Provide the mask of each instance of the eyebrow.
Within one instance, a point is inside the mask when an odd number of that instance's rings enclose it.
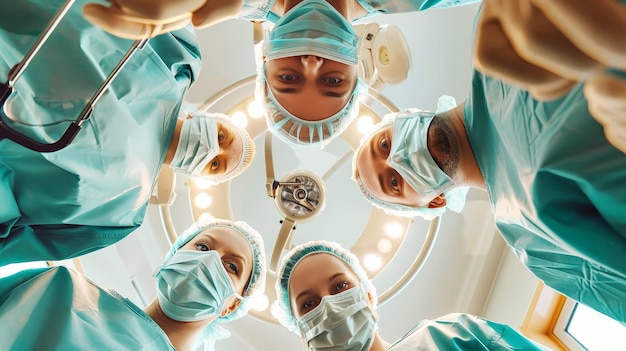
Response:
[[[312,292],[309,288],[308,290],[303,291],[298,294],[295,299],[297,305],[297,302],[301,297],[311,293]],[[346,273],[340,272],[334,274],[328,278],[328,282],[330,282],[339,276],[346,275]]]
[[[323,91],[321,95],[331,97],[338,98],[342,98],[346,96],[349,92],[350,91],[341,92],[327,91]],[[284,94],[294,94],[298,93],[302,90],[300,89],[288,88],[273,88],[278,92]]]
[[[243,267],[241,267],[240,273],[243,274],[243,272],[247,266],[247,265],[246,261],[244,257],[238,253],[228,249],[228,253],[224,256],[231,257],[232,257],[238,260],[240,260]],[[211,251],[217,249],[212,247],[216,246],[216,239],[212,237],[209,233],[205,233],[207,234],[200,234],[199,237],[205,237],[209,243],[210,245]]]

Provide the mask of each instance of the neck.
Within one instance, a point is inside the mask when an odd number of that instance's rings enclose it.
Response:
[[[195,339],[202,331],[206,326],[216,319],[216,316],[212,316],[204,320],[192,322],[182,322],[176,321],[166,316],[162,310],[156,299],[144,309],[144,312],[156,322],[167,335],[172,345],[178,351],[184,351],[191,350]]]
[[[335,8],[344,18],[350,22],[367,14],[367,11],[355,0],[326,0],[329,4]],[[272,9],[276,14],[282,15],[290,10],[304,0],[277,0],[275,4]]]
[[[464,103],[461,103],[451,110],[443,114],[445,116],[451,121],[454,129],[454,131],[458,138],[460,150],[460,158],[458,171],[454,178],[455,182],[461,186],[470,186],[484,190],[486,189],[485,182],[468,139],[464,119]]]
[[[369,350],[370,351],[384,351],[388,349],[391,345],[391,344],[383,340],[380,336],[378,332],[375,332],[374,339],[373,343]]]
[[[166,165],[170,165],[171,161],[172,161],[176,151],[178,145],[181,132],[183,123],[183,119],[178,119],[176,123],[175,130],[172,137],[171,141],[166,152],[165,158],[163,164]]]

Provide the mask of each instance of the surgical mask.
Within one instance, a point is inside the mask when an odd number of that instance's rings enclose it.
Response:
[[[441,170],[432,157],[427,147],[428,129],[435,115],[431,112],[420,111],[409,116],[397,116],[394,123],[393,138],[388,162],[421,197],[419,206],[426,206],[436,197],[452,186],[454,182],[446,173]]]
[[[219,152],[219,145],[217,123],[217,119],[213,117],[196,116],[192,118],[184,120],[175,154],[169,166],[177,172],[185,174],[189,176],[199,176],[209,163]]]
[[[228,298],[234,295],[240,299],[244,299],[236,293],[232,282],[223,266],[220,255],[217,251],[200,251],[180,250],[160,267],[154,275],[157,281],[157,297],[160,307],[167,316],[175,321],[188,322],[202,320],[221,313]]]
[[[366,296],[361,287],[354,287],[338,294],[325,296],[317,307],[303,316],[298,322],[299,326],[308,345],[312,350],[341,351],[367,351],[372,345],[376,328],[376,319],[369,306]]]
[[[357,64],[358,58],[358,42],[356,34],[351,24],[334,8],[326,0],[305,0],[288,11],[275,25],[274,29],[269,33],[269,37],[265,42],[267,60],[304,55],[314,55],[353,66]]]

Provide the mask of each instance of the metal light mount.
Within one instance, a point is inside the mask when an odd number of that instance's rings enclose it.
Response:
[[[321,178],[309,171],[298,170],[290,172],[284,177],[282,181],[276,182],[277,186],[277,190],[275,200],[276,205],[279,211],[286,219],[290,219],[294,221],[303,222],[310,220],[319,214],[325,206],[326,197],[324,184]]]
[[[291,245],[291,234],[296,229],[295,222],[305,222],[311,220],[323,211],[326,201],[326,195],[324,183],[320,177],[309,171],[301,170],[292,171],[285,175],[281,181],[276,180],[274,174],[272,143],[272,136],[271,132],[266,132],[265,143],[266,189],[269,197],[273,197],[278,210],[284,217],[270,260],[270,271],[275,273],[281,253]]]

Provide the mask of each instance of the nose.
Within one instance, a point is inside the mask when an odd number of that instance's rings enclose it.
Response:
[[[320,56],[308,55],[304,55],[302,56],[301,57],[301,62],[305,69],[316,71],[320,68],[323,63],[323,58],[319,57]]]

